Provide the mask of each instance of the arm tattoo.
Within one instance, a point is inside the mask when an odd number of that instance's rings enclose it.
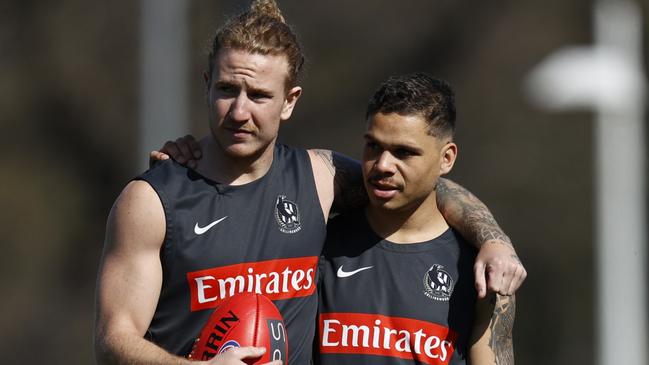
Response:
[[[460,232],[465,238],[474,243],[477,247],[481,247],[485,242],[489,241],[512,245],[510,238],[506,235],[500,227],[487,207],[477,198],[467,190],[461,186],[447,179],[440,178],[437,185],[436,190],[438,207],[449,224]]]
[[[512,333],[515,316],[515,296],[507,297],[496,295],[492,300],[495,301],[494,311],[490,323],[491,338],[489,340],[489,346],[495,355],[496,365],[514,365],[513,339]]]
[[[332,151],[328,150],[318,149],[314,149],[313,152],[323,161],[325,165],[332,175],[333,176],[335,176],[335,172],[333,160]]]
[[[335,195],[331,213],[340,213],[352,209],[361,207],[367,204],[367,195],[363,185],[360,164],[356,161],[346,156],[327,150],[313,150],[317,156],[321,158],[330,172],[334,177],[334,187]]]

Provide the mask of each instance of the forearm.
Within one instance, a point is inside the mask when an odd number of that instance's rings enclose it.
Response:
[[[476,315],[476,320],[477,324],[474,328],[473,338],[469,356],[472,365],[514,365],[513,332],[516,305],[514,296],[506,296],[494,295],[489,300],[489,305],[479,305]],[[491,317],[487,312],[491,312]]]
[[[516,303],[514,295],[509,297],[496,295],[496,300],[494,312],[490,324],[490,333],[489,346],[495,355],[496,365],[514,365],[513,332],[513,328],[515,317],[515,311]]]
[[[464,237],[478,248],[488,241],[499,241],[511,245],[511,240],[502,230],[485,204],[467,190],[458,184],[450,180],[441,177],[438,182],[436,193],[437,195],[437,204],[439,209],[448,223]]]
[[[97,364],[112,364],[145,365],[173,365],[190,364],[189,360],[173,355],[158,346],[136,334],[126,333],[110,333],[97,337],[95,343],[95,355]]]

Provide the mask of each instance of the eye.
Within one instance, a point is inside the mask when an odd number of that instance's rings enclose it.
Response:
[[[262,92],[250,92],[248,95],[251,100],[261,101],[262,100],[271,99],[272,97],[270,94]]]
[[[376,143],[372,141],[367,141],[365,145],[365,148],[372,151],[376,151],[380,149],[380,146]]]
[[[411,157],[417,155],[416,152],[406,148],[399,148],[394,151],[394,155],[399,158],[403,159]]]
[[[222,95],[230,96],[234,96],[238,94],[239,92],[239,88],[235,85],[219,83],[215,85],[215,88],[218,93]]]

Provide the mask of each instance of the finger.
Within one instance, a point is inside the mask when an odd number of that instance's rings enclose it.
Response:
[[[228,351],[231,355],[240,360],[250,358],[257,358],[262,356],[267,350],[263,347],[255,347],[249,346],[247,347],[233,348]]]
[[[480,261],[475,263],[474,268],[475,287],[479,298],[484,298],[486,294],[485,267],[484,263]]]
[[[194,158],[199,159],[200,159],[202,155],[202,151],[200,146],[199,144],[192,135],[186,135],[184,138],[190,149]]]
[[[149,157],[151,161],[161,161],[166,160],[170,158],[169,155],[159,151],[151,151]]]
[[[510,296],[514,294],[520,285],[519,282],[520,275],[520,271],[518,267],[516,267],[515,270],[514,275],[512,275],[510,282],[506,284],[505,283],[506,291],[503,295]]]
[[[495,293],[499,293],[502,287],[503,277],[503,272],[494,266],[488,265],[486,269],[487,285],[487,290]]]
[[[169,155],[163,152],[157,151],[151,151],[151,153],[149,153],[149,158],[153,159],[157,161],[162,161],[167,160],[169,159]]]
[[[177,144],[176,143],[171,141],[167,141],[161,150],[161,152],[167,153],[169,156],[178,162],[182,164],[186,163],[185,162],[183,155],[179,149]]]
[[[183,138],[178,138],[175,142],[179,150],[182,154],[186,162],[193,159],[193,154],[191,149],[187,141]]]
[[[149,160],[148,164],[149,168],[153,167],[154,163],[160,161],[166,160],[169,159],[169,156],[161,152],[157,151],[151,151],[149,156]]]
[[[508,291],[510,296],[515,294],[515,293],[520,287],[525,279],[527,274],[525,270],[522,266],[523,265],[518,265],[516,269],[516,274],[515,274],[511,284]]]
[[[508,296],[512,294],[509,291],[511,287],[515,280],[515,276],[518,265],[514,263],[510,263],[512,264],[507,265],[503,272],[501,285],[498,294]]]

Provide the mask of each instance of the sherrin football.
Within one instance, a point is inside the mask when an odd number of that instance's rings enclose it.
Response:
[[[203,328],[195,342],[188,359],[198,361],[207,360],[234,347],[244,347],[248,346],[265,347],[266,351],[262,357],[257,359],[243,359],[249,364],[261,364],[279,359],[286,365],[288,358],[288,343],[283,318],[274,304],[263,295],[251,293],[241,293],[227,299],[216,308]]]

